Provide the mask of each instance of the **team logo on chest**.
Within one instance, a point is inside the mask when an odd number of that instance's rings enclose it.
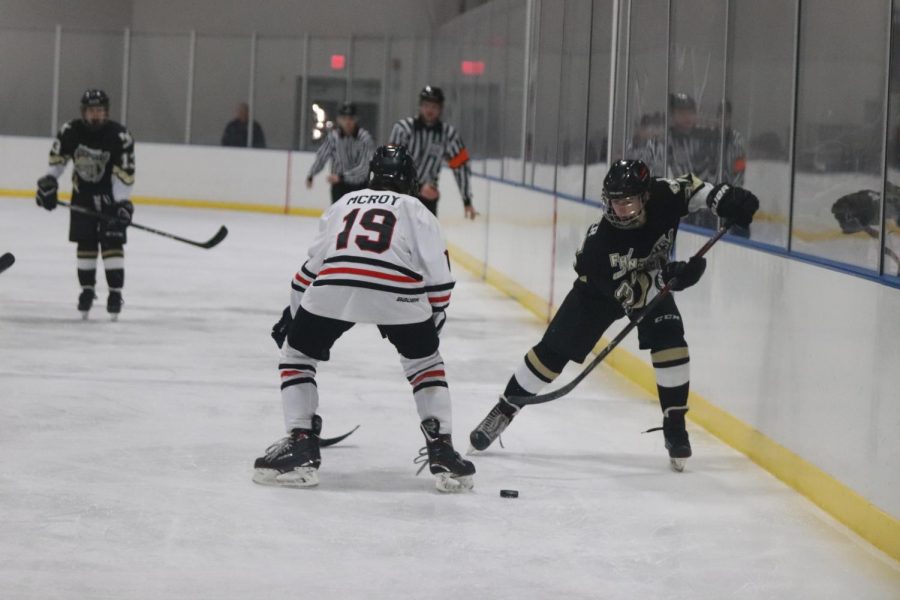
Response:
[[[96,183],[102,179],[110,158],[110,153],[102,150],[98,150],[79,145],[73,153],[74,168],[80,178],[87,182]]]
[[[618,280],[624,277],[631,271],[650,271],[660,268],[666,261],[674,240],[674,229],[670,229],[655,242],[647,256],[641,257],[634,257],[635,249],[631,246],[625,254],[616,252],[609,254],[610,266],[617,270],[612,275],[613,280]]]

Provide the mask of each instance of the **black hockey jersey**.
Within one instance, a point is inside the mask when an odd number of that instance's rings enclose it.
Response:
[[[578,277],[575,285],[591,293],[614,297],[621,303],[623,293],[631,294],[637,282],[643,291],[642,297],[633,299],[632,308],[640,308],[655,295],[655,276],[667,261],[673,247],[680,219],[689,213],[706,207],[706,198],[713,187],[690,174],[674,179],[652,179],[649,196],[644,208],[646,219],[642,226],[634,229],[619,229],[603,218],[590,226],[583,244],[576,254],[575,267]]]
[[[107,121],[98,129],[91,129],[79,118],[64,124],[60,129],[50,151],[49,164],[49,174],[57,178],[61,176],[68,161],[73,161],[73,203],[92,206],[99,211],[103,204],[128,199],[135,175],[134,142],[132,136],[124,126],[114,121]]]

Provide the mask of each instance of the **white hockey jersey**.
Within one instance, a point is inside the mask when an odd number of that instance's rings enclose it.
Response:
[[[309,251],[309,257],[292,280],[291,310],[294,315],[299,305],[313,314],[351,322],[390,325],[422,322],[448,306],[454,282],[439,223],[417,198],[385,190],[362,189],[345,195],[328,209],[321,218],[319,232]]]

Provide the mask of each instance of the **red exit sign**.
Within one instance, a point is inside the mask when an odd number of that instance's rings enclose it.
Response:
[[[465,60],[461,62],[461,74],[468,76],[479,76],[484,74],[485,68],[485,63],[482,61],[473,61]]]

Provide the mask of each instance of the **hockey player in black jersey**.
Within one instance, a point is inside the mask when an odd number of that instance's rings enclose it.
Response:
[[[81,97],[81,118],[67,122],[60,129],[50,151],[49,170],[37,183],[36,204],[50,211],[57,207],[58,180],[69,161],[73,162],[73,184],[72,205],[103,213],[104,219],[73,211],[70,216],[69,240],[77,243],[77,272],[82,290],[78,300],[78,309],[86,319],[95,297],[96,261],[100,250],[102,254],[108,288],[107,310],[114,321],[121,311],[124,280],[124,245],[126,241],[126,230],[131,221],[134,209],[129,199],[135,172],[133,137],[124,126],[108,118],[109,98],[103,90],[89,89]]]
[[[502,433],[522,407],[510,402],[506,398],[533,396],[558,376],[569,361],[582,362],[607,328],[621,317],[636,315],[668,281],[678,277],[672,291],[680,291],[696,283],[705,271],[705,258],[694,258],[687,262],[669,261],[680,219],[689,212],[708,207],[718,216],[742,226],[748,226],[760,203],[750,191],[724,184],[713,186],[689,174],[673,180],[652,178],[648,167],[640,160],[621,160],[613,164],[603,183],[603,218],[589,228],[582,247],[576,254],[575,269],[578,276],[540,342],[529,351],[510,379],[499,401],[469,436],[473,450],[484,450]],[[673,296],[662,299],[654,313],[638,325],[640,349],[650,350],[663,417],[663,430],[672,465],[677,470],[683,469],[685,459],[692,455],[685,423],[689,386],[689,356],[681,317]]]

